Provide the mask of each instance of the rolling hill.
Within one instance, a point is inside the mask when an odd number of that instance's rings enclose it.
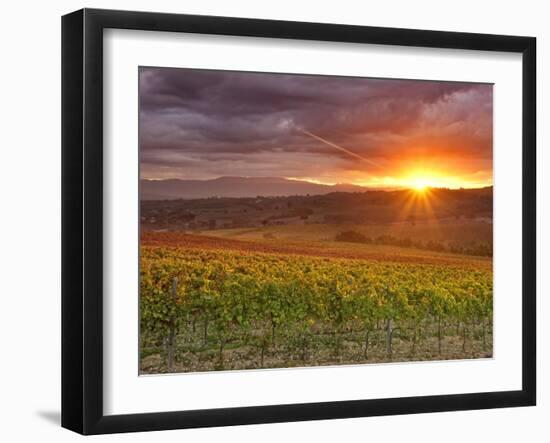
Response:
[[[215,197],[229,197],[238,198],[262,196],[266,197],[304,195],[320,195],[335,192],[363,192],[368,190],[364,187],[348,184],[326,185],[278,177],[238,177],[227,176],[209,180],[186,180],[178,179],[158,180],[140,179],[140,194],[141,200],[197,199]]]

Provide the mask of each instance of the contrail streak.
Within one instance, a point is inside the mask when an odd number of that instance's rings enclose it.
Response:
[[[296,129],[304,134],[309,136],[328,145],[332,147],[348,154],[358,159],[366,162],[379,168],[383,167],[377,163],[362,156],[343,147],[335,144],[331,142],[304,129],[296,128]]]

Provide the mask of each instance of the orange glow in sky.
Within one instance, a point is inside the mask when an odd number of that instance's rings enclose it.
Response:
[[[383,79],[370,78],[162,68],[141,68],[140,73],[140,173],[142,178],[210,180],[225,176],[290,178],[324,184],[350,184],[379,189],[478,188],[493,185],[493,85],[480,83]]]
[[[322,180],[310,177],[288,177],[295,180],[304,180],[312,183],[333,185],[340,183],[348,183],[369,188],[392,189],[412,189],[420,191],[430,188],[447,188],[451,189],[468,188],[478,188],[492,186],[492,171],[470,174],[448,173],[432,170],[413,169],[403,171],[395,170],[396,174],[379,176],[371,175],[363,179],[356,177],[340,177],[330,180]]]
[[[353,151],[310,132],[297,128],[300,132],[324,144],[343,152],[355,160],[353,164],[342,170],[336,175],[334,170],[327,168],[317,177],[291,177],[293,179],[325,184],[348,183],[370,188],[397,189],[411,189],[422,191],[428,188],[447,188],[451,189],[468,188],[477,188],[492,186],[492,163],[490,159],[473,159],[465,153],[460,144],[460,137],[448,141],[443,148],[433,143],[413,146],[408,150],[402,150],[396,155],[385,154],[379,158],[375,157],[368,158],[358,155]]]
[[[411,170],[400,175],[394,176],[386,176],[379,178],[374,178],[362,183],[356,183],[364,186],[375,187],[386,187],[404,188],[420,190],[427,188],[448,188],[452,189],[465,188],[478,188],[488,186],[492,186],[492,176],[490,172],[482,175],[470,174],[462,176],[458,174],[453,174],[450,170],[447,174],[443,172],[430,170],[426,171],[422,170]]]

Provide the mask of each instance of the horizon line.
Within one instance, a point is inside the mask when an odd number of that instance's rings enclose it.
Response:
[[[351,186],[367,190],[380,191],[391,191],[411,189],[413,187],[404,185],[378,184],[367,185],[350,182],[337,182],[333,183],[320,181],[313,179],[291,177],[273,176],[243,176],[222,175],[212,178],[190,178],[174,177],[160,178],[140,177],[140,181],[142,180],[152,182],[175,181],[195,181],[204,182],[213,181],[225,178],[242,179],[277,179],[295,182],[304,183],[328,187],[347,186]],[[447,189],[451,190],[470,189],[481,189],[495,186],[492,181],[486,184],[480,183],[469,184],[465,183],[457,186],[425,186],[431,189]]]

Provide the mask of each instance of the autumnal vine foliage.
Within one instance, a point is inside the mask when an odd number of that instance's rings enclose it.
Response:
[[[462,350],[466,354],[474,339],[490,354],[493,297],[492,274],[489,269],[431,264],[420,264],[249,252],[239,250],[154,246],[146,246],[141,248],[140,309],[140,327],[143,359],[150,354],[161,355],[156,371],[225,369],[237,367],[283,367],[300,365],[370,361],[374,349],[379,359],[392,360],[396,341],[406,347],[412,360],[419,347],[429,348],[435,357],[446,358],[446,344],[460,338]]]

